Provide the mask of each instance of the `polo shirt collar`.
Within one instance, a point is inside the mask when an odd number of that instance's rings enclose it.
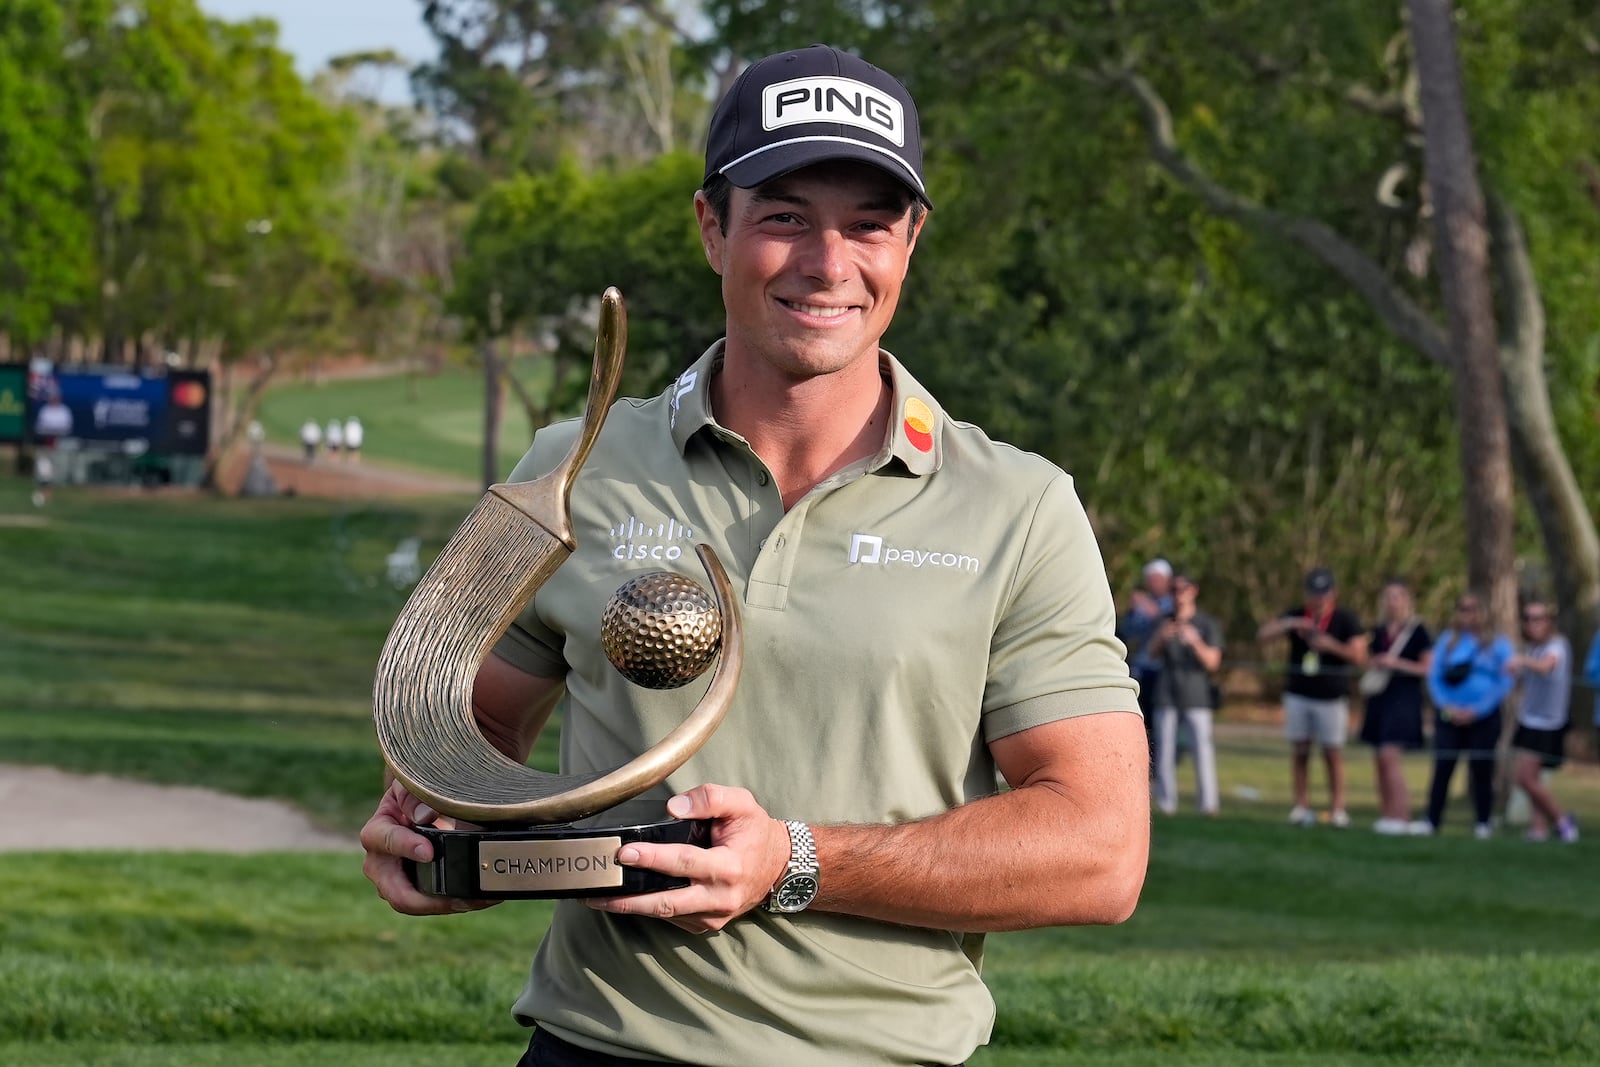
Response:
[[[880,370],[889,381],[892,389],[890,430],[883,449],[868,463],[871,471],[885,466],[892,459],[898,459],[911,474],[922,476],[938,471],[943,461],[942,437],[947,417],[934,397],[887,351],[880,348]],[[670,430],[675,446],[682,455],[690,439],[699,431],[718,426],[711,411],[709,386],[712,378],[720,371],[725,353],[725,339],[719,339],[669,385],[664,395],[668,403]]]

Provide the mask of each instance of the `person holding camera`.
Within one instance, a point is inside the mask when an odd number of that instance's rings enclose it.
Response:
[[[1343,754],[1348,728],[1348,697],[1352,670],[1363,665],[1366,654],[1366,635],[1356,614],[1338,605],[1334,573],[1326,567],[1316,567],[1305,575],[1303,604],[1263,624],[1257,635],[1261,642],[1284,636],[1289,640],[1284,696],[1285,734],[1292,747],[1292,779],[1295,802],[1288,819],[1292,825],[1311,826],[1317,821],[1309,802],[1309,761],[1313,742],[1321,746],[1329,780],[1330,802],[1329,823],[1340,830],[1351,825],[1345,802],[1345,773]]]
[[[1513,688],[1514,645],[1507,636],[1495,633],[1488,617],[1485,599],[1471,590],[1457,600],[1452,626],[1440,635],[1427,676],[1428,691],[1438,713],[1434,737],[1435,758],[1428,805],[1428,832],[1437,833],[1442,826],[1451,780],[1460,757],[1467,757],[1469,788],[1475,816],[1474,835],[1481,840],[1492,836],[1492,809],[1496,748],[1502,729],[1501,705]]]
[[[1216,815],[1220,807],[1212,726],[1216,703],[1210,676],[1220,667],[1223,648],[1222,628],[1215,618],[1197,609],[1198,586],[1190,576],[1180,572],[1171,581],[1175,607],[1165,615],[1150,640],[1148,653],[1160,666],[1155,688],[1156,798],[1159,810],[1168,815],[1177,811],[1176,752],[1180,713],[1187,722],[1192,737],[1199,807],[1204,815]]]

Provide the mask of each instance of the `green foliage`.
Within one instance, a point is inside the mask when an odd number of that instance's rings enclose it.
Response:
[[[65,22],[59,4],[51,0],[17,0],[0,8],[0,156],[6,177],[0,184],[0,331],[27,340],[45,335],[59,303],[80,303],[88,289],[91,258],[89,220],[78,208],[84,185],[77,125],[82,122],[81,105],[66,90]]]
[[[1214,0],[1177,6],[1157,0],[942,0],[912,5],[854,0],[718,0],[708,6],[724,46],[744,56],[795,45],[796,26],[814,26],[904,78],[919,100],[934,210],[888,343],[960,416],[1057,461],[1075,475],[1119,583],[1134,581],[1140,561],[1159,551],[1205,577],[1207,602],[1241,633],[1292,595],[1298,570],[1322,560],[1346,576],[1348,600],[1365,612],[1386,573],[1411,575],[1432,610],[1456,589],[1465,566],[1459,524],[1461,490],[1448,377],[1394,337],[1355,293],[1300,248],[1218,218],[1153,164],[1137,107],[1105,74],[1134,64],[1168,101],[1182,149],[1222,185],[1275,210],[1324,221],[1373,258],[1402,292],[1437,315],[1437,278],[1413,269],[1432,239],[1417,188],[1421,149],[1404,115],[1409,65],[1401,6],[1388,0],[1310,6],[1285,20],[1281,3]],[[1585,473],[1600,442],[1593,390],[1600,347],[1593,296],[1600,254],[1600,214],[1584,186],[1597,120],[1593,4],[1572,0],[1530,17],[1514,0],[1477,0],[1459,5],[1478,141],[1489,180],[1524,213],[1550,314],[1552,386],[1568,447]],[[1405,167],[1396,205],[1380,204],[1375,192],[1390,167]],[[1536,552],[1531,523],[1524,519],[1521,544]]]
[[[230,354],[247,347],[312,337],[327,318],[322,298],[331,285],[339,256],[330,191],[350,133],[346,118],[313,96],[277,45],[271,22],[228,23],[207,18],[193,0],[77,0],[53,5],[26,0],[0,13],[0,153],[7,161],[7,179],[0,201],[0,329],[20,343],[38,342],[54,327],[100,340],[113,355],[128,340],[174,348],[185,341],[220,338]]]
[[[484,198],[468,231],[452,306],[482,333],[491,332],[495,293],[500,297],[499,313],[504,324],[557,325],[614,285],[622,291],[629,311],[629,356],[623,392],[649,395],[721,334],[722,312],[715,276],[705,262],[690,200],[701,179],[702,161],[686,153],[671,153],[635,169],[611,173],[582,174],[571,164],[543,174],[519,176],[498,185]],[[585,381],[593,335],[592,317],[584,313],[571,331],[554,330],[557,340]]]

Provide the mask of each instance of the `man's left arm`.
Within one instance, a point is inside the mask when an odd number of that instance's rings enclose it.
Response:
[[[1143,884],[1148,859],[1150,822],[1146,734],[1139,716],[1124,711],[1071,717],[1027,729],[992,742],[990,749],[1012,789],[920,821],[893,826],[825,827],[814,830],[822,879],[816,908],[910,925],[967,931],[992,931],[1047,926],[1122,922],[1132,914]]]
[[[1150,824],[1146,736],[1136,713],[1110,712],[1061,719],[997,739],[989,747],[1012,789],[924,819],[895,825],[813,826],[821,888],[811,910],[843,913],[908,925],[977,932],[1059,925],[1117,923],[1131,916],[1142,887],[1148,862]],[[712,932],[763,903],[788,864],[790,847],[787,831],[744,789],[705,784],[669,801],[668,810],[678,818],[714,818],[722,829],[716,848],[630,844],[619,853],[622,860],[692,879],[690,887],[646,896],[589,900],[599,910],[667,919],[692,932]]]

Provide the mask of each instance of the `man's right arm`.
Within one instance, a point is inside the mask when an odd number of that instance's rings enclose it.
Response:
[[[470,901],[431,896],[418,891],[404,874],[403,857],[425,862],[433,857],[430,843],[410,827],[430,823],[448,828],[454,820],[436,814],[391,776],[377,809],[361,831],[360,839],[366,854],[362,871],[393,909],[404,914],[423,915],[468,911],[490,906],[495,901]],[[491,653],[476,675],[472,699],[475,718],[485,738],[497,749],[518,762],[524,761],[564,690],[564,679],[530,674]]]

